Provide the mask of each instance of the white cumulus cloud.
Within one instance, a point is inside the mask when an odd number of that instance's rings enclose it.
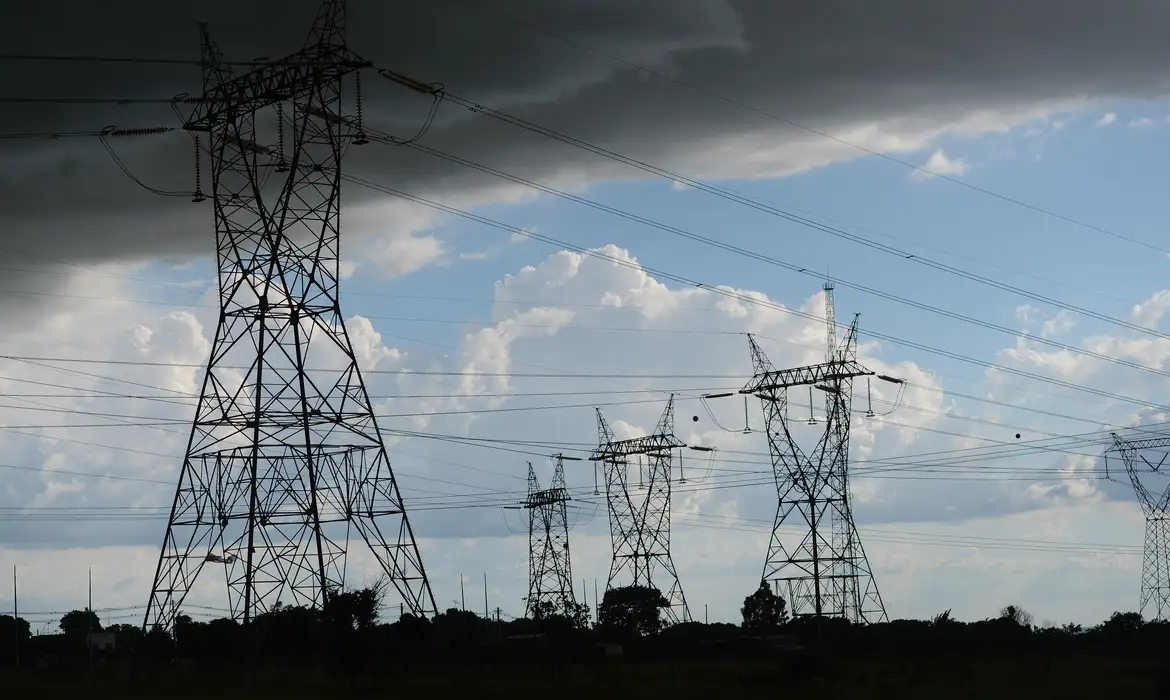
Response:
[[[916,170],[912,173],[912,177],[920,179],[929,179],[938,175],[959,176],[964,175],[969,169],[969,165],[964,158],[953,158],[947,155],[943,149],[936,149],[928,160],[922,165],[920,170]]]

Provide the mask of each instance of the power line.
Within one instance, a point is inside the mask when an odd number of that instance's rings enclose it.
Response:
[[[59,96],[0,96],[0,104],[55,104],[59,105],[94,104],[108,104],[124,106],[140,104],[173,104],[176,98],[119,97],[81,97]]]
[[[481,105],[444,90],[442,94],[447,99],[470,110],[543,135],[674,181],[682,182],[709,193],[816,230],[849,240],[903,259],[926,265],[935,269],[1037,301],[1131,330],[1170,339],[1169,335],[1156,330],[1061,301],[949,265],[916,255],[784,210],[762,201],[740,195],[728,190],[696,181],[674,172],[628,157],[556,131]],[[393,144],[417,147],[416,143],[394,139]],[[382,134],[385,138],[395,139],[387,134]],[[921,304],[920,308],[934,308]],[[881,294],[874,289],[870,293]],[[962,181],[953,180],[966,186]]]
[[[645,217],[538,183],[417,143],[404,144],[420,152],[490,174],[607,213],[735,254],[818,279],[824,277],[820,272],[745,248],[726,243]],[[1005,334],[1017,338],[1021,336],[1017,330],[963,314],[856,283],[837,277],[833,281],[837,285],[901,304]],[[1034,342],[1130,368],[1170,377],[1170,371],[1107,355],[1040,336],[1028,338]],[[397,145],[396,141],[378,138],[382,133],[372,129],[366,133],[376,142]],[[1128,328],[1139,328],[1146,332],[1150,329],[1113,318],[1112,323]]]
[[[599,405],[615,405],[640,402],[614,402],[610,404],[573,404],[553,406],[521,407],[511,407],[503,409],[484,409],[480,411],[471,410],[463,411],[437,411],[395,414],[379,414],[379,417],[406,417],[488,412],[505,411],[546,410],[554,408],[570,408],[593,407]],[[1009,424],[942,412],[932,409],[903,404],[902,407],[933,414],[942,417],[1019,430],[1026,430],[1017,426]],[[905,427],[912,430],[924,432],[931,432],[949,435],[960,435],[955,433],[925,426],[912,426],[886,420],[885,423],[894,426]],[[963,434],[963,437],[989,441],[999,444],[1011,444],[1006,442],[983,437]],[[1084,454],[1041,447],[1036,449],[1044,451],[1063,452],[1070,454]],[[1039,432],[1055,437],[1061,437],[1060,435],[1032,429],[1025,429],[1033,433]],[[74,413],[73,409],[65,409],[50,407],[58,412],[67,413]],[[162,455],[137,451],[146,454],[172,458],[172,455]],[[129,449],[110,446],[98,446],[110,449]],[[893,406],[894,402],[878,399],[879,401]],[[71,427],[68,425],[53,426],[51,427],[66,428]],[[801,404],[793,403],[796,408],[803,408]],[[25,434],[8,428],[4,430]],[[99,414],[103,417],[109,417],[109,414]],[[45,436],[31,435],[33,437],[43,437]],[[8,407],[22,409],[25,407]]]
[[[1064,302],[943,263],[932,260],[799,215],[757,199],[738,194],[730,190],[701,182],[658,166],[627,156],[500,111],[444,91],[444,99],[472,111],[511,125],[548,137],[669,180],[682,183],[721,198],[815,230],[848,240],[895,257],[924,265],[943,272],[1102,321],[1143,333],[1170,339],[1170,335],[1097,312]]]
[[[200,67],[204,64],[200,60],[190,59],[176,59],[124,56],[74,55],[48,54],[0,53],[0,60],[64,62],[115,63],[161,65],[171,65],[195,67]],[[266,61],[241,61],[221,60],[220,65],[243,66],[253,66],[264,65]]]
[[[344,180],[414,202],[498,229],[515,233],[625,267],[651,273],[657,277],[667,279],[692,287],[701,288],[732,299],[815,321],[825,321],[812,314],[738,293],[726,288],[709,285],[672,273],[617,258],[598,251],[581,247],[531,231],[504,223],[353,176],[341,176]],[[907,347],[1014,375],[1150,408],[1164,408],[1160,404],[1122,395],[981,360],[874,331],[866,331],[870,336]]]
[[[474,6],[488,14],[508,17],[516,24],[587,51],[726,103],[849,147],[865,153],[911,169],[916,172],[930,175],[971,190],[1061,221],[1154,251],[1170,255],[1170,250],[1080,220],[1027,202],[915,164],[886,153],[880,152],[765,110],[701,87],[689,82],[647,67],[553,32],[547,29],[523,20],[508,12],[497,8],[487,9],[479,2],[473,2]]]
[[[426,299],[448,301],[482,301],[492,303],[540,304],[546,302],[538,301],[506,300],[385,294],[365,292],[351,292],[350,296],[357,295],[406,299]],[[154,300],[127,299],[81,295],[56,294],[15,290],[0,290],[5,293],[21,293],[134,303],[185,306],[201,308],[211,308],[206,306],[177,302],[171,303]],[[922,385],[908,384],[932,392],[944,392],[953,396],[1021,410],[1044,413],[1058,417],[1067,417],[1062,415],[971,396],[952,391]],[[527,327],[552,328],[576,328],[584,330],[619,330],[673,333],[691,333],[689,329],[663,329],[619,328],[584,326],[557,326],[549,324],[521,324]],[[1032,388],[1033,393],[1088,402],[1088,397],[1076,397],[1066,394],[1039,391]],[[159,281],[116,275],[109,275],[113,277],[167,286],[173,286]],[[757,335],[762,338],[808,348],[812,346],[785,339],[772,338],[768,336]],[[964,376],[935,372],[939,376],[943,376],[969,382],[979,381]],[[596,308],[612,308],[607,305],[559,303],[558,306],[578,306]],[[372,320],[405,320],[410,321],[423,319],[401,319],[397,317],[362,316]],[[425,319],[431,322],[469,323],[453,319]],[[28,272],[37,271],[21,268],[0,268],[1,269]],[[717,311],[716,309],[694,308],[694,311]],[[448,346],[428,342],[429,344],[452,349]],[[395,336],[414,342],[424,342],[399,336]],[[732,331],[718,333],[739,334]],[[1073,417],[1072,420],[1087,420]],[[184,289],[180,291],[193,291]]]
[[[1061,451],[1059,450],[1052,450],[1049,448],[1037,444],[1034,448],[1032,443],[1027,441],[1022,444],[1018,442],[1010,443],[977,436],[972,436],[968,434],[959,434],[948,431],[942,431],[937,429],[924,426],[911,426],[897,423],[893,421],[886,420],[884,422],[890,425],[899,426],[918,431],[935,432],[950,435],[955,435],[967,438],[972,438],[994,442],[998,444],[1010,445],[1010,450],[1014,451],[1035,449],[1045,451]],[[991,424],[1015,429],[1024,430],[1018,426],[973,418],[965,416],[960,416],[922,407],[911,406],[911,408],[931,413],[945,417],[949,417],[959,419],[964,419],[986,424]],[[21,381],[27,381],[36,384],[65,389],[74,389],[75,387],[44,382],[37,382],[29,380],[22,380],[15,378],[9,378],[10,380]],[[1157,428],[1157,424],[1150,426],[1127,427],[1123,426],[1110,426],[1122,430],[1132,430],[1140,432],[1145,432],[1150,428]],[[1067,419],[1081,420],[1087,422],[1093,422],[1089,419],[1078,418],[1061,414],[1052,414]],[[88,374],[86,375],[102,379],[114,379],[104,375]],[[944,393],[942,390],[931,387],[923,387],[923,388]],[[1027,407],[1012,407],[1024,410],[1034,410]],[[40,404],[52,408],[60,410],[59,407],[51,406],[47,404]],[[1074,441],[1083,441],[1083,439],[1074,436]],[[1051,434],[1058,439],[1066,439],[1062,436],[1058,436]],[[978,397],[966,397],[977,400],[983,400]],[[14,432],[10,428],[0,428],[0,430],[8,430]],[[1086,435],[1092,436],[1100,433],[1087,433]],[[94,445],[101,447],[106,447],[112,449],[116,449],[109,446]],[[45,366],[51,369],[58,369],[46,364]],[[973,450],[979,450],[984,448],[967,448]],[[1033,429],[1027,429],[1031,432],[1037,432]],[[43,437],[45,436],[31,435],[33,437]],[[460,436],[446,436],[453,438],[457,438]],[[544,392],[551,394],[555,395],[555,392]],[[51,426],[54,427],[69,427],[67,426]],[[998,404],[1002,402],[990,402]],[[1048,414],[1051,412],[1043,412],[1042,413]],[[654,390],[643,390],[649,392]],[[879,402],[884,401],[879,398]],[[170,455],[160,455],[166,457]],[[1073,454],[1082,454],[1080,453],[1070,453]]]

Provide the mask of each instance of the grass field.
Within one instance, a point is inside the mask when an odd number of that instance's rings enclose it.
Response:
[[[3,696],[17,698],[171,697],[221,699],[269,697],[323,699],[357,697],[380,698],[488,698],[568,700],[591,698],[611,700],[637,699],[738,698],[777,696],[790,699],[837,697],[859,700],[870,698],[986,698],[995,700],[1085,698],[1170,698],[1170,662],[1153,653],[1139,657],[1088,655],[953,655],[912,658],[889,653],[836,659],[801,653],[764,660],[760,659],[643,663],[621,660],[582,664],[450,665],[440,661],[409,667],[389,664],[377,673],[349,681],[302,669],[261,669],[253,671],[244,666],[217,670],[165,669],[136,674],[111,669],[7,672],[0,679]]]

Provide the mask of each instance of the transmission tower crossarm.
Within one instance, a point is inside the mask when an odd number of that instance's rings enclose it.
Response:
[[[1122,438],[1114,432],[1111,435],[1114,441],[1113,449],[1123,452],[1127,450],[1134,451],[1149,449],[1170,448],[1170,437],[1163,437],[1139,439],[1128,439]]]
[[[671,450],[688,447],[685,443],[673,435],[657,434],[614,442],[598,446],[591,453],[588,461],[601,461],[638,455],[647,455],[658,457],[669,454]]]
[[[192,131],[211,131],[214,126],[223,123],[227,116],[237,111],[258,109],[303,96],[313,90],[318,81],[334,81],[353,71],[372,66],[372,64],[344,46],[318,45],[303,49],[283,59],[265,64],[248,73],[210,87],[202,97],[196,100],[196,105],[183,128]]]
[[[827,385],[857,377],[875,374],[855,360],[837,360],[831,362],[789,369],[773,370],[754,376],[739,393],[746,394],[770,393],[786,388],[807,385]]]

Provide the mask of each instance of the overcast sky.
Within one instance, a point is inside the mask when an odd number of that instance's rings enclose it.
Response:
[[[1149,2],[985,2],[951,6],[922,1],[789,3],[707,0],[568,2],[445,0],[411,6],[356,0],[349,5],[349,46],[370,60],[469,100],[736,195],[723,197],[442,101],[420,145],[612,208],[607,212],[418,150],[372,143],[346,152],[346,173],[500,222],[496,228],[348,183],[343,188],[343,308],[441,608],[454,604],[464,573],[480,610],[485,572],[492,606],[521,615],[528,553],[516,510],[443,507],[477,498],[521,499],[529,459],[547,482],[552,451],[587,450],[596,437],[594,405],[626,436],[651,430],[668,393],[678,393],[678,436],[717,449],[715,460],[688,451],[674,503],[674,558],[693,613],[731,622],[759,578],[776,503],[758,406],[733,398],[700,405],[700,393],[738,389],[752,371],[743,332],[756,333],[777,367],[810,364],[823,356],[821,280],[836,278],[839,319],[861,312],[861,358],[872,370],[908,380],[901,398],[887,383],[857,384],[852,449],[856,518],[890,617],[927,617],[950,607],[960,618],[983,618],[1014,602],[1045,620],[1093,622],[1138,604],[1143,517],[1117,462],[1099,459],[1112,429],[1166,422],[1168,360],[1164,165],[1169,149],[1167,7]],[[211,204],[149,194],[123,175],[94,137],[0,140],[1,353],[0,413],[0,567],[19,566],[24,610],[53,611],[84,605],[86,568],[94,567],[95,608],[129,608],[145,602],[217,317]],[[0,9],[0,98],[165,98],[202,89],[197,65],[17,60],[14,53],[198,60],[196,21],[204,21],[230,61],[290,54],[305,41],[315,1],[167,5],[130,2],[9,4]],[[0,101],[0,134],[180,125],[168,104],[19,103]],[[608,529],[588,463],[571,462],[573,574],[589,595],[608,570]],[[195,181],[190,136],[180,131],[110,142],[135,176],[155,188],[187,192]],[[365,124],[405,139],[425,125],[431,99],[364,72]],[[400,437],[395,431],[549,443],[510,452],[488,443]],[[199,590],[199,603],[223,608],[222,591]],[[367,559],[355,554],[355,578],[373,575]],[[803,441],[820,430],[797,421]]]

